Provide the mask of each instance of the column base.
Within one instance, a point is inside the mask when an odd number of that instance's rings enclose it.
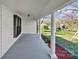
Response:
[[[52,54],[50,55],[51,59],[58,59],[56,55],[57,54]]]

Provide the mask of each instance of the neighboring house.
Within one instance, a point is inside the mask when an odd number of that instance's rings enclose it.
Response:
[[[0,3],[0,57],[4,56],[3,57],[7,54],[5,53],[9,53],[7,51],[11,50],[10,49],[14,44],[19,37],[22,36],[23,33],[27,34],[31,33],[29,34],[37,34],[36,31],[37,33],[36,27],[37,29],[36,24],[37,26],[37,20],[53,11],[57,10],[63,7],[61,6],[65,4],[70,1],[68,0],[55,0],[57,1],[53,0],[48,1],[50,0],[1,0]],[[54,58],[55,50],[55,43],[53,40],[53,44],[54,44],[52,48],[51,49],[53,54],[52,55]],[[54,33],[55,35],[53,28],[54,30],[54,25],[51,26],[53,27],[51,32]],[[16,21],[15,19],[14,21],[14,15],[17,15],[17,17],[15,17]],[[52,38],[55,40],[55,37]],[[40,51],[36,52],[39,53],[39,52]],[[42,55],[41,58],[43,58]],[[53,34],[51,35],[54,36]],[[71,0],[70,2],[72,2]],[[51,18],[53,19],[53,17]],[[51,20],[53,21],[55,20]],[[31,52],[32,54],[32,51]]]

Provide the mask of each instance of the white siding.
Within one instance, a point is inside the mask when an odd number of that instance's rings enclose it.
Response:
[[[23,33],[31,33],[36,34],[36,21],[35,20],[23,19],[22,23],[22,27]]]
[[[2,57],[4,55],[13,44],[18,38],[13,38],[13,15],[14,13],[9,9],[4,6],[2,6]]]
[[[0,57],[1,55],[1,39],[2,41],[1,36],[2,38],[1,33],[1,5],[0,8]]]
[[[2,9],[2,54],[4,54],[10,46],[12,44],[13,40],[13,14],[10,10],[3,6]]]

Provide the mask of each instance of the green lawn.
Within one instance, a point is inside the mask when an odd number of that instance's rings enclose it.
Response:
[[[79,56],[78,55],[78,39],[76,38],[75,37],[72,41],[71,39],[75,33],[76,32],[64,31],[66,32],[58,31],[56,33],[56,43],[60,45],[66,49],[68,51],[74,56],[74,59],[77,59],[75,57]],[[49,30],[48,32],[46,31],[41,34],[45,35],[48,39],[49,41],[50,39],[50,35],[51,37],[50,32]]]
[[[77,41],[77,38],[75,38],[72,40],[73,35],[74,37],[75,32],[65,31],[66,32],[59,31],[57,33],[56,31],[56,36],[61,37],[65,39],[74,43],[78,42]]]

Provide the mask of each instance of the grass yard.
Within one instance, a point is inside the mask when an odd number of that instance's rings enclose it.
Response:
[[[76,32],[64,31],[66,32],[59,31],[57,32],[56,33],[57,38],[58,37],[62,37],[62,38],[67,40],[68,41],[75,43],[77,42],[77,38],[72,39],[72,38]]]

